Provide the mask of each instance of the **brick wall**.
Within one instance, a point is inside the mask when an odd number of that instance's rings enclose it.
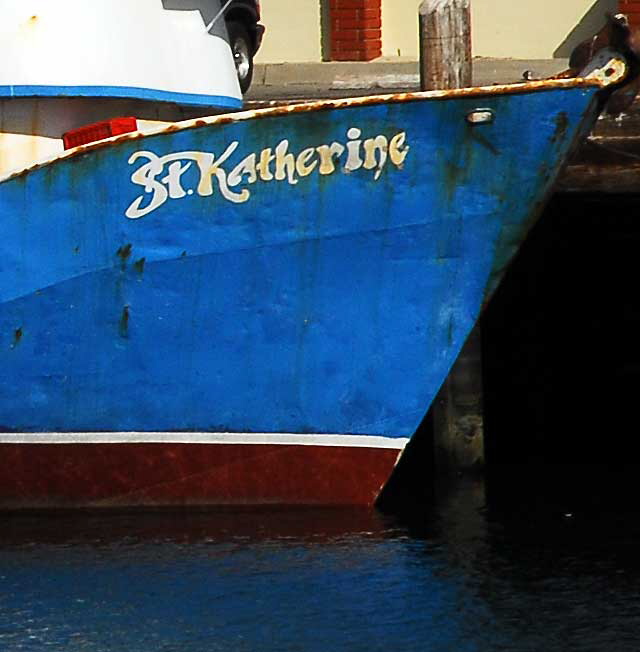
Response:
[[[620,12],[624,13],[628,16],[630,23],[633,27],[640,28],[640,0],[619,0],[619,8]]]
[[[331,42],[331,59],[337,61],[367,61],[381,56],[381,0],[330,0]]]

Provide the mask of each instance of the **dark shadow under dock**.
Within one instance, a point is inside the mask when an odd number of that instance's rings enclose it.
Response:
[[[485,471],[488,505],[500,509],[536,509],[561,511],[633,509],[639,498],[640,469],[640,195],[624,194],[556,194],[527,240],[481,319],[484,398]],[[382,507],[416,509],[433,495],[437,473],[434,462],[432,417],[428,415],[382,499]]]

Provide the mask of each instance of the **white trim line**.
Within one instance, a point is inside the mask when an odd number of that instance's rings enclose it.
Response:
[[[78,432],[68,433],[46,432],[44,433],[0,433],[0,444],[126,444],[149,443],[213,444],[277,445],[289,445],[391,449],[403,450],[408,442],[409,438],[398,438],[379,436],[335,434],[254,433],[173,432]]]

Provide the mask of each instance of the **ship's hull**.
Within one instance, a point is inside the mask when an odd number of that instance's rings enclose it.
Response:
[[[372,503],[406,443],[419,425],[486,301],[535,218],[568,152],[597,114],[597,86],[571,82],[552,82],[536,86],[336,102],[200,121],[143,138],[124,137],[7,179],[0,186],[0,214],[3,236],[0,270],[0,399],[1,507],[242,503]],[[187,433],[249,433],[249,439],[199,442]],[[285,434],[312,437],[302,445],[277,439]],[[143,439],[150,432],[180,433],[158,442]],[[73,444],[52,433],[73,433]],[[130,441],[113,433],[141,433]],[[112,433],[105,441],[85,433]]]
[[[328,436],[240,433],[88,433],[62,434],[42,433],[35,437],[19,436],[0,444],[0,493],[6,506],[33,509],[85,507],[116,508],[226,504],[339,505],[372,503],[386,482],[399,456],[403,442],[390,442],[382,438],[359,438],[337,435]]]

